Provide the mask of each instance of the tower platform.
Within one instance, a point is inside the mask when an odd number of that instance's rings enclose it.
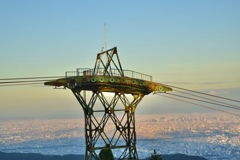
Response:
[[[97,75],[93,75],[93,69],[80,68],[75,71],[66,72],[66,78],[59,79],[52,81],[46,82],[45,85],[49,85],[57,87],[64,86],[62,87],[71,89],[75,88],[81,90],[95,91],[102,92],[107,92],[122,93],[136,95],[146,95],[153,92],[164,92],[173,90],[171,88],[159,83],[153,82],[152,81],[152,77],[148,75],[142,73],[136,72],[129,70],[123,70],[123,72],[128,76],[122,76],[119,74],[114,74],[111,76],[107,75],[103,75],[101,71],[104,69],[99,69],[99,73]],[[115,71],[117,70],[113,69],[111,70]]]

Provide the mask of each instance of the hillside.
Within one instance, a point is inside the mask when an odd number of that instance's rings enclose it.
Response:
[[[83,160],[84,158],[84,156],[82,155],[65,155],[63,156],[55,155],[49,156],[51,155],[44,155],[33,153],[8,153],[0,152],[0,160],[36,160]],[[181,154],[176,154],[172,155],[162,155],[163,160],[180,160],[178,159],[185,160],[206,160],[206,159],[201,157],[195,156],[189,156]],[[146,160],[148,159],[143,159]]]

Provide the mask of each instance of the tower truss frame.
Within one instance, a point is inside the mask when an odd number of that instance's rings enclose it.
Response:
[[[144,96],[150,93],[171,91],[172,89],[160,83],[152,82],[152,77],[145,74],[128,70],[123,70],[119,58],[116,47],[111,49],[97,54],[95,65],[93,69],[79,68],[75,71],[66,72],[66,77],[52,81],[46,82],[45,85],[49,85],[57,87],[63,86],[65,88],[71,89],[82,108],[84,113],[85,127],[85,143],[86,147],[85,152],[85,160],[100,159],[98,154],[101,149],[108,148],[113,150],[117,149],[121,151],[120,159],[138,159],[136,144],[137,144],[135,121],[135,111],[139,103],[140,103]],[[110,121],[114,127],[112,135],[108,133],[107,128]],[[91,95],[88,102],[85,97],[85,91],[91,91]],[[113,95],[109,101],[106,97],[106,92],[111,92]],[[101,109],[96,107],[96,101],[100,102]],[[101,117],[96,117],[97,113],[101,113]],[[127,95],[131,95],[132,99]],[[120,103],[121,107],[118,106]]]

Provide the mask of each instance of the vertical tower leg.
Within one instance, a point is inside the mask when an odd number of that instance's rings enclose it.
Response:
[[[142,99],[144,95],[133,95],[133,99],[130,103],[125,94],[115,93],[110,102],[108,102],[103,92],[93,92],[90,99],[88,103],[81,94],[81,90],[75,89],[72,89],[72,91],[75,96],[82,107],[84,112],[85,120],[85,143],[86,147],[85,152],[85,160],[100,159],[98,155],[99,151],[104,148],[107,147],[111,149],[124,149],[119,158],[120,159],[138,159],[138,156],[136,146],[135,116],[135,111],[138,104]],[[115,130],[113,134],[108,134],[106,126],[110,120],[114,126],[115,124]],[[94,106],[98,98],[102,105],[102,109],[98,110],[94,110]],[[122,101],[123,109],[116,109],[117,103]],[[96,117],[95,113],[100,112],[104,115],[101,117]],[[123,112],[121,119],[115,112]],[[99,145],[98,141],[102,141]]]
[[[124,125],[124,127],[126,130],[127,137],[126,140],[126,147],[124,151],[119,159],[138,159],[138,156],[136,146],[136,138],[135,121],[135,111],[137,106],[142,99],[143,97],[143,95],[133,95],[133,100],[130,104],[124,93],[121,97],[121,100],[125,107],[125,112],[127,119]]]

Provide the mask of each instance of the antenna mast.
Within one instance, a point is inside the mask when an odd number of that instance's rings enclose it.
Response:
[[[106,52],[107,49],[107,45],[106,38],[106,23],[104,23],[104,34],[105,44],[104,48]]]

